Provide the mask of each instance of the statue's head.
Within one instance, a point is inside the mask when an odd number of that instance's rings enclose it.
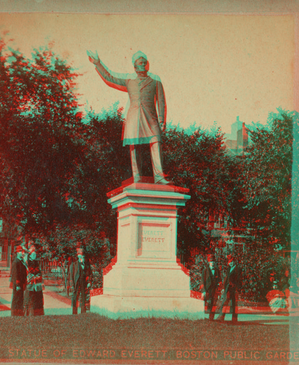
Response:
[[[132,62],[134,66],[136,73],[143,73],[148,71],[149,69],[149,63],[147,59],[147,57],[143,52],[139,51],[135,53],[132,58]]]

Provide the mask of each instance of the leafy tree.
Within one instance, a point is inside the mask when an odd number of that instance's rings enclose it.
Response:
[[[26,233],[49,229],[55,222],[70,221],[73,217],[65,198],[68,193],[68,183],[72,175],[76,172],[82,148],[75,138],[81,127],[77,112],[78,105],[74,91],[74,80],[77,75],[72,70],[66,63],[53,54],[51,50],[46,48],[33,51],[32,59],[25,58],[20,52],[5,49],[5,45],[2,40],[0,51],[0,140],[1,188],[2,192],[0,200],[1,215],[7,218],[12,217],[17,217],[18,221],[24,225]]]
[[[99,115],[92,112],[88,112],[84,120],[85,127],[80,136],[81,142],[84,146],[84,154],[80,163],[80,174],[74,177],[76,182],[71,181],[70,191],[73,185],[78,191],[73,191],[73,196],[79,196],[84,205],[85,219],[90,226],[97,227],[100,225],[109,237],[116,235],[116,217],[115,212],[111,213],[111,206],[107,201],[107,193],[112,190],[121,186],[122,182],[131,177],[131,172],[129,151],[128,147],[123,148],[121,139],[123,122],[122,110],[116,105]]]
[[[233,196],[234,186],[234,173],[236,172],[238,161],[232,158],[226,153],[223,140],[223,135],[219,129],[209,132],[198,128],[191,134],[186,134],[184,130],[180,131],[173,129],[168,130],[165,136],[164,147],[165,154],[164,157],[166,170],[176,185],[186,187],[190,189],[191,200],[187,202],[186,207],[182,208],[179,220],[178,233],[178,247],[184,256],[184,260],[192,264],[192,249],[197,248],[202,252],[210,247],[212,239],[208,226],[211,217],[222,212],[230,213],[234,208],[235,197]]]
[[[292,177],[292,224],[291,228],[292,248],[294,250],[299,250],[299,113],[295,111],[293,118],[293,154]]]
[[[19,52],[6,47],[5,43],[1,40],[0,55],[0,178],[1,189],[0,204],[0,214],[7,221],[14,221],[19,226],[23,227],[23,231],[27,236],[37,238],[43,251],[53,258],[71,254],[70,248],[74,249],[69,234],[71,230],[74,236],[82,236],[90,254],[101,258],[100,252],[105,251],[107,243],[103,244],[103,226],[108,232],[112,225],[106,224],[111,216],[106,197],[107,188],[111,189],[111,181],[118,178],[107,173],[108,167],[114,165],[106,161],[106,170],[104,170],[103,156],[100,152],[103,148],[107,153],[110,147],[114,148],[116,139],[121,132],[122,122],[120,112],[110,118],[106,118],[104,123],[98,122],[103,128],[96,127],[95,119],[83,120],[80,112],[75,89],[75,80],[77,75],[68,64],[46,47],[33,51],[31,59],[27,58]],[[104,128],[115,136],[109,148],[105,145]],[[113,231],[116,236],[116,218]],[[95,239],[98,236],[97,246]],[[97,133],[102,135],[98,138]]]
[[[246,201],[245,207],[249,218],[251,227],[255,230],[257,236],[268,246],[274,248],[282,248],[289,249],[291,240],[291,205],[292,183],[292,164],[293,142],[293,113],[278,110],[278,113],[273,113],[269,115],[268,128],[258,129],[255,131],[250,132],[252,143],[247,150],[247,154],[243,161],[243,190]]]

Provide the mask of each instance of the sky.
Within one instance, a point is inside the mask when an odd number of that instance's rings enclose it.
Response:
[[[134,72],[131,60],[133,54],[140,50],[148,56],[150,71],[160,77],[164,87],[167,104],[167,121],[185,128],[194,123],[208,129],[216,121],[224,133],[230,133],[232,123],[236,121],[237,115],[244,123],[258,122],[266,124],[269,112],[275,112],[278,107],[288,110],[294,110],[293,80],[294,76],[294,58],[295,50],[294,17],[290,15],[165,15],[110,15],[92,14],[0,13],[0,32],[9,31],[9,37],[15,39],[11,45],[30,56],[32,49],[51,43],[54,51],[64,58],[83,75],[77,79],[78,91],[81,95],[81,103],[98,112],[108,108],[118,101],[120,106],[126,107],[128,99],[127,93],[121,92],[107,86],[98,75],[86,56],[86,50],[97,51],[104,64],[112,71],[122,73],[130,73]]]

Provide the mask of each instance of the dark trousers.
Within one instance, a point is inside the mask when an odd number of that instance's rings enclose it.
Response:
[[[236,304],[238,300],[238,295],[236,291],[234,290],[228,290],[228,291],[224,297],[219,310],[220,316],[218,316],[222,319],[226,318],[225,317],[225,313],[223,312],[223,308],[231,299],[231,307],[232,317],[232,321],[235,322],[237,321],[237,317],[238,315],[236,311]]]
[[[24,314],[24,291],[25,290],[21,289],[17,291],[14,287],[13,292],[13,294],[11,308],[11,316],[23,316]]]
[[[86,283],[86,279],[84,276],[83,278],[79,278],[78,282],[74,290],[72,297],[72,312],[73,314],[77,314],[78,310],[78,302],[80,298],[80,303],[81,313],[86,313],[87,309],[89,312],[90,299],[89,290],[87,287]]]
[[[34,316],[43,315],[44,315],[44,307],[43,292],[41,291],[30,291],[29,294],[30,302],[32,302]]]
[[[209,315],[209,319],[212,320],[213,320],[215,315],[214,306],[216,304],[216,300],[215,295],[216,295],[216,291],[215,290],[213,291],[207,292],[206,297],[205,303],[207,307],[207,312]]]

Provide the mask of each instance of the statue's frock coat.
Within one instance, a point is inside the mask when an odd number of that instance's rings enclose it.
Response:
[[[123,145],[130,145],[151,143],[161,141],[161,130],[158,122],[163,123],[166,121],[166,106],[164,92],[162,84],[160,80],[149,76],[143,77],[136,77],[132,76],[116,77],[111,75],[102,64],[96,66],[98,72],[106,84],[121,91],[129,92],[130,106],[127,115],[123,130]]]

